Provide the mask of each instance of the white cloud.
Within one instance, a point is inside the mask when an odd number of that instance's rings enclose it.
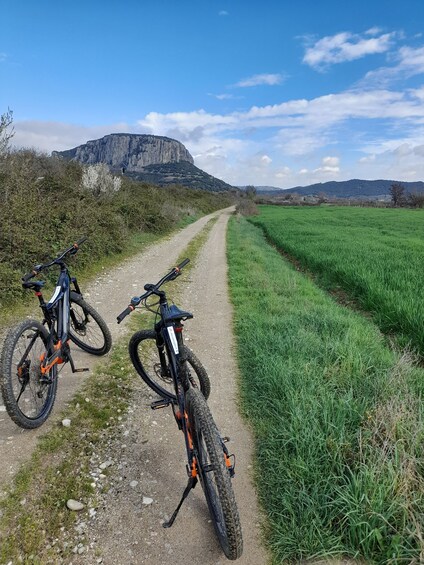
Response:
[[[340,161],[338,157],[333,157],[330,156],[322,158],[322,162],[323,166],[332,167],[338,167]]]
[[[135,124],[117,124],[88,127],[60,123],[28,121],[15,123],[16,134],[14,140],[15,145],[34,147],[47,151],[67,149],[114,132],[149,133],[168,136],[181,141],[195,158],[196,166],[234,185],[256,184],[272,185],[278,182],[285,187],[335,178],[401,178],[403,173],[407,181],[412,175],[412,171],[424,175],[424,87],[407,90],[393,91],[384,89],[347,91],[308,99],[296,99],[269,106],[254,106],[244,111],[213,113],[200,109],[195,111],[166,113],[150,112]],[[350,157],[345,156],[341,141],[351,143]],[[343,154],[343,168],[339,161]]]
[[[283,180],[287,179],[288,176],[292,174],[292,172],[290,168],[286,166],[277,170],[275,174],[276,179],[278,180],[285,179]]]
[[[381,28],[375,26],[365,31],[365,35],[377,35],[382,32]]]
[[[220,11],[219,11],[218,15],[221,16],[228,16],[229,14],[226,10],[222,10]]]
[[[327,156],[322,159],[321,166],[313,170],[314,173],[335,174],[340,172],[339,162],[339,158],[335,157]]]
[[[375,161],[376,160],[376,156],[375,154],[371,154],[371,155],[364,157],[360,158],[358,162],[361,163],[371,163]]]
[[[405,141],[386,150],[360,159],[356,170],[358,178],[368,178],[373,179],[383,178],[404,181],[411,181],[422,180],[424,177],[424,131],[422,131],[420,140],[416,146],[413,141],[409,143]]]
[[[365,37],[347,32],[342,32],[332,36],[327,36],[319,40],[313,45],[306,49],[303,62],[316,69],[320,69],[324,68],[330,64],[340,63],[361,58],[367,55],[387,52],[391,46],[394,38],[396,34],[393,32],[380,35],[377,37]],[[378,28],[372,28],[364,33],[367,35],[374,35],[378,32]]]
[[[3,52],[0,52],[0,62],[4,62],[7,58],[7,54]]]
[[[282,83],[284,79],[283,75],[279,73],[275,74],[258,74],[247,78],[240,81],[233,86],[238,87],[250,87],[262,85],[277,85]]]
[[[227,93],[219,94],[215,94],[209,93],[208,95],[215,98],[219,100],[227,100],[239,98],[241,98],[237,96],[233,96],[235,95]]]
[[[14,126],[15,133],[12,139],[12,143],[16,147],[32,148],[49,153],[54,150],[60,151],[75,147],[88,141],[88,140],[100,138],[111,133],[130,132],[129,126],[124,123],[89,127],[57,122],[45,122],[33,120],[15,121]]]
[[[392,59],[395,64],[391,66],[387,66],[368,72],[358,85],[360,87],[366,86],[371,87],[388,87],[389,84],[400,79],[404,79],[424,73],[424,47],[413,48],[405,46],[399,49]]]

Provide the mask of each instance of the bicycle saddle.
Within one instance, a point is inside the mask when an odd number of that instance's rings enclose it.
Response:
[[[186,311],[184,311],[180,309],[175,305],[171,305],[166,309],[164,317],[164,322],[173,321],[184,319],[189,319],[193,318],[193,314],[190,313]]]

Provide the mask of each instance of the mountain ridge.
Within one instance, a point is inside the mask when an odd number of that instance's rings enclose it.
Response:
[[[95,140],[90,140],[86,143],[71,149],[63,151],[53,151],[52,155],[69,160],[75,160],[87,165],[102,163],[108,165],[111,171],[120,173],[135,180],[151,183],[161,186],[166,186],[178,184],[192,188],[217,192],[229,191],[235,188],[227,183],[203,171],[194,165],[194,159],[182,143],[169,137],[144,134],[114,133]]]
[[[386,198],[390,196],[390,187],[394,184],[400,184],[405,187],[407,192],[424,192],[424,181],[419,181],[411,182],[381,179],[375,180],[355,179],[351,179],[346,181],[330,181],[303,186],[299,186],[287,189],[282,189],[277,187],[263,186],[255,186],[258,194],[274,195],[291,194],[296,193],[303,196],[316,195],[323,193],[330,197],[339,198]]]

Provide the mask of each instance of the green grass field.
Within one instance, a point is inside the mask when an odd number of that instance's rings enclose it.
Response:
[[[401,346],[409,345],[424,356],[424,297],[422,291],[424,287],[424,211],[420,210],[335,207],[287,207],[263,206],[260,215],[252,220],[264,230],[270,240],[280,249],[299,261],[301,265],[316,275],[318,283],[328,289],[339,289],[358,302],[363,309],[372,313],[375,321],[384,333],[397,335]]]
[[[410,359],[390,350],[377,326],[363,316],[340,305],[288,262],[268,243],[261,230],[245,220],[232,219],[228,234],[229,282],[235,313],[234,323],[237,339],[242,407],[255,435],[256,479],[260,499],[267,519],[265,538],[269,544],[275,565],[287,561],[297,563],[303,558],[341,556],[359,557],[369,563],[417,563],[424,558],[423,534],[424,528],[423,508],[424,498],[423,464],[424,412],[421,399],[424,391],[424,371],[413,366]],[[316,230],[317,220],[309,226],[303,222],[303,232]],[[323,238],[318,233],[314,236],[318,245]],[[298,218],[304,218],[307,212],[302,210]],[[281,225],[290,223],[280,219]]]

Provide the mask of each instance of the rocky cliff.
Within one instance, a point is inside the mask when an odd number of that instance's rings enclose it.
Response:
[[[86,164],[106,163],[112,170],[124,171],[130,173],[141,173],[146,166],[168,163],[178,163],[183,161],[193,164],[193,158],[183,144],[178,141],[165,137],[150,135],[124,134],[111,134],[99,139],[89,141],[85,144],[69,150],[60,152],[53,152],[54,155],[60,155],[66,159],[79,161]]]
[[[165,137],[150,135],[124,134],[110,134],[100,139],[89,141],[85,144],[66,151],[56,151],[52,153],[68,160],[74,160],[90,165],[98,163],[106,163],[112,171],[122,173],[138,181],[143,181],[161,186],[178,185],[215,192],[232,190],[233,187],[222,181],[195,167],[193,158],[183,144],[178,141]]]

